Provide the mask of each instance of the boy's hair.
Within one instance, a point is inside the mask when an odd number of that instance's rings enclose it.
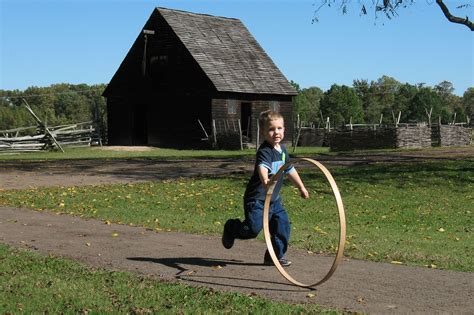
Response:
[[[268,111],[261,112],[259,116],[258,123],[259,121],[259,127],[260,129],[264,129],[269,123],[271,121],[279,119],[283,119],[283,116],[278,112],[271,110],[266,110]]]

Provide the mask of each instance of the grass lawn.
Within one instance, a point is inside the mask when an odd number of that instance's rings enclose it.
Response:
[[[150,147],[141,151],[134,151],[122,149],[112,150],[107,147],[66,148],[64,153],[57,151],[31,152],[33,153],[0,153],[0,160],[51,160],[74,159],[116,159],[145,158],[164,159],[203,158],[249,158],[253,159],[255,155],[255,149],[237,150],[182,150]],[[321,153],[328,154],[330,149],[326,147],[303,147],[296,150],[297,154],[317,154]],[[293,148],[288,148],[289,152],[293,152]]]

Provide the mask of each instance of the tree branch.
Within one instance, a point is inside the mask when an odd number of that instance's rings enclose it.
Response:
[[[474,24],[470,21],[468,17],[464,18],[457,17],[452,15],[447,7],[443,2],[443,0],[436,0],[436,2],[441,9],[446,18],[451,22],[465,25],[472,31],[474,31]]]

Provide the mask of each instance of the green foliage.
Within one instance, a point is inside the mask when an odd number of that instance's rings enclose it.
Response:
[[[320,121],[320,102],[323,96],[323,91],[317,87],[313,87],[301,89],[299,87],[295,82],[291,82],[298,92],[299,93],[293,100],[293,109],[294,117],[298,117],[296,116],[299,115],[301,121],[308,122],[313,122]]]
[[[328,91],[324,93],[324,97],[321,101],[321,110],[324,116],[330,118],[334,125],[338,127],[342,124],[347,124],[352,119],[352,123],[362,123],[364,118],[362,104],[354,89],[346,86],[332,85]]]
[[[379,123],[381,118],[383,124],[392,124],[401,111],[401,122],[427,122],[430,110],[432,123],[440,118],[443,124],[451,123],[456,115],[456,122],[466,122],[466,117],[470,117],[474,111],[474,88],[469,88],[462,98],[453,94],[454,88],[451,82],[443,81],[434,87],[429,87],[422,84],[412,85],[407,83],[403,84],[391,77],[385,75],[374,81],[369,81],[365,79],[357,79],[353,81],[353,88],[345,86],[334,85],[324,93],[317,87],[302,89],[295,83],[293,83],[299,93],[294,100],[294,106],[295,114],[299,114],[302,120],[312,122],[317,124],[329,117],[332,125],[337,127],[344,122],[348,123],[351,116],[353,123],[365,123],[370,124]],[[362,112],[360,111],[359,102],[362,107]]]
[[[24,106],[23,98],[25,99],[39,118],[49,126],[90,121],[98,121],[101,129],[105,131],[106,123],[106,106],[105,101],[101,94],[105,88],[104,84],[90,86],[85,84],[74,85],[63,83],[61,84],[54,84],[48,87],[29,87],[23,92],[16,90],[12,91],[4,90],[0,90],[0,130],[10,129],[35,125],[36,123]]]
[[[462,98],[462,102],[466,117],[471,117],[472,120],[474,117],[474,87],[469,87],[464,93]]]

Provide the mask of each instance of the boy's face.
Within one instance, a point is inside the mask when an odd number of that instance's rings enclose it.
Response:
[[[267,123],[263,131],[264,140],[265,139],[270,145],[274,146],[278,144],[283,140],[285,128],[284,127],[284,123],[283,119],[279,118],[279,119],[272,120]]]

